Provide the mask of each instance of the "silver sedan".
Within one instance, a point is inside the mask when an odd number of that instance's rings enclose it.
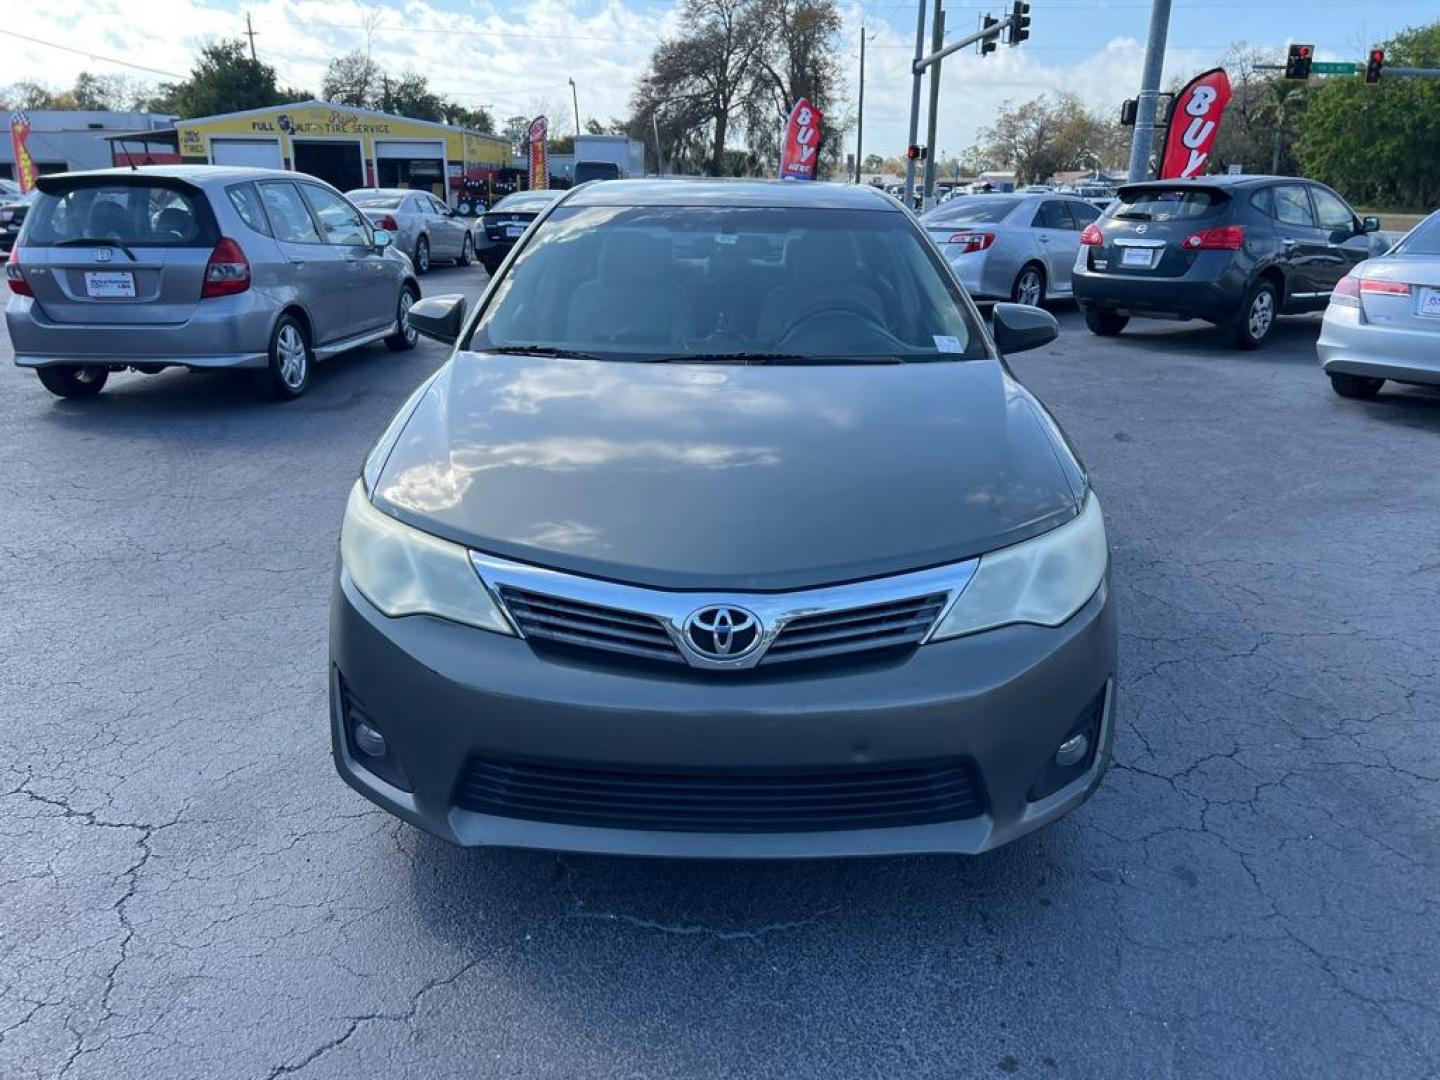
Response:
[[[347,191],[347,198],[367,216],[375,226],[393,233],[396,247],[410,256],[418,274],[427,274],[433,260],[452,260],[459,266],[470,266],[476,251],[470,220],[461,216],[436,197],[427,192],[408,189],[369,188]]]
[[[1386,254],[1360,263],[1334,290],[1324,316],[1317,348],[1319,360],[1336,393],[1349,398],[1369,399],[1378,394],[1386,380],[1404,383],[1440,385],[1440,210],[1419,224]]]
[[[950,201],[922,216],[921,221],[971,296],[977,299],[1002,299],[1031,304],[1072,295],[1071,270],[1079,252],[1081,231],[1098,217],[1101,211],[1083,199],[1057,193],[1015,194],[970,195]]]

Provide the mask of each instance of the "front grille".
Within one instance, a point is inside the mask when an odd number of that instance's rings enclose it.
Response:
[[[684,663],[685,659],[659,617],[503,585],[497,590],[523,635],[528,639],[614,652],[647,659]],[[947,594],[942,592],[913,598],[795,617],[786,622],[759,662],[763,666],[791,661],[818,660],[853,653],[918,645],[946,603]]]
[[[527,639],[548,641],[569,645],[599,649],[652,659],[684,663],[683,658],[661,623],[654,617],[568,599],[559,598],[509,586],[501,586],[498,592],[521,632]]]
[[[856,769],[836,772],[797,772],[748,775],[705,772],[646,772],[572,767],[478,758],[469,759],[455,799],[461,809],[504,817],[563,824],[662,831],[749,833],[824,831],[899,827],[975,818],[985,813],[985,798],[977,770],[970,761],[954,761],[940,765]]]
[[[931,595],[857,608],[799,617],[787,622],[762,659],[761,664],[822,658],[849,653],[919,644],[948,599],[944,592]]]

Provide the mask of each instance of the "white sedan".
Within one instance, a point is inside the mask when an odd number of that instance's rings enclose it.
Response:
[[[1336,393],[1349,398],[1373,399],[1387,380],[1405,383],[1440,385],[1440,210],[1419,224],[1386,254],[1360,263],[1332,292],[1317,346],[1318,358]]]

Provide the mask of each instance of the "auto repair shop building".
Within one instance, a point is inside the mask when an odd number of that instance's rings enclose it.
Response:
[[[455,206],[467,191],[482,190],[495,171],[509,164],[511,149],[508,140],[440,122],[412,119],[366,109],[314,100],[175,122],[180,155],[184,163],[251,166],[293,170],[322,178],[343,192],[362,187],[406,187],[427,190]]]

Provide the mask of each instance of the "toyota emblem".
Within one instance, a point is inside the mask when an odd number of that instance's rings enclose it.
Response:
[[[758,646],[762,638],[762,629],[758,618],[747,609],[731,606],[710,606],[698,610],[685,619],[684,634],[687,645],[702,659],[713,661],[735,660],[747,655]]]

